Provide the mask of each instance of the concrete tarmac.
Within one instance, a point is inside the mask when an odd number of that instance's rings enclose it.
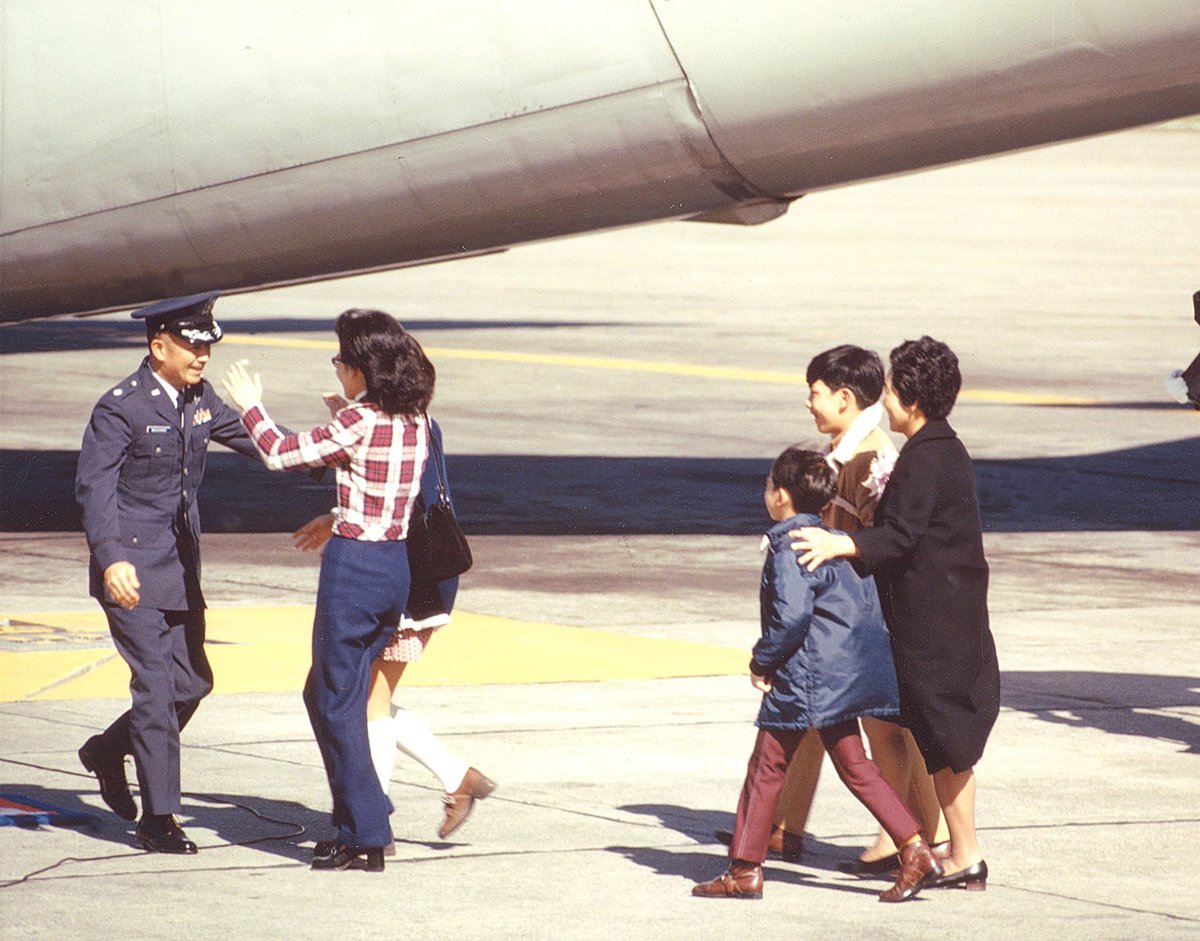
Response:
[[[0,790],[91,816],[76,827],[0,828],[0,937],[369,937],[398,930],[429,938],[722,938],[745,933],[843,938],[1150,939],[1200,937],[1192,859],[1200,828],[1200,604],[1200,413],[1168,401],[1162,380],[1200,351],[1190,300],[1200,281],[1200,129],[1177,123],[814,195],[758,229],[678,223],[577,238],[469,261],[221,299],[215,311],[226,330],[207,377],[241,357],[262,373],[271,412],[295,428],[321,421],[320,392],[331,387],[332,318],[347,306],[376,306],[398,315],[425,344],[440,371],[434,413],[445,429],[455,494],[477,558],[459,596],[460,615],[397,697],[500,786],[451,841],[437,841],[440,785],[401,757],[391,787],[398,850],[383,874],[310,872],[311,842],[328,834],[329,793],[298,693],[286,685],[306,643],[317,560],[291,549],[288,532],[331,504],[330,492],[213,451],[204,488],[205,586],[213,621],[262,618],[260,653],[242,632],[211,647],[230,664],[184,734],[184,824],[202,851],[189,859],[134,850],[131,827],[105,810],[74,752],[127,705],[95,603],[86,597],[86,556],[70,485],[90,405],[141,358],[138,328],[121,315],[0,328]],[[877,904],[884,882],[860,880],[839,871],[874,835],[874,824],[826,768],[800,863],[768,862],[765,899],[745,905],[690,898],[691,883],[718,874],[726,860],[711,831],[731,825],[758,702],[740,666],[756,636],[760,484],[773,456],[792,441],[820,442],[804,409],[803,369],[813,354],[843,341],[887,349],[926,332],[949,342],[962,358],[966,389],[951,419],[976,461],[992,578],[990,605],[1002,669],[1003,709],[979,770],[978,828],[992,876],[986,892],[930,891],[905,906]]]

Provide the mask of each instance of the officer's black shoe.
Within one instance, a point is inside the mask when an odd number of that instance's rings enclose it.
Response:
[[[148,815],[143,816],[136,829],[136,837],[144,849],[150,852],[188,855],[197,853],[197,846],[187,838],[186,834],[171,815]]]
[[[124,756],[114,756],[105,750],[101,737],[97,735],[89,738],[79,750],[78,755],[85,769],[96,774],[102,799],[116,814],[126,820],[132,821],[137,818],[137,807],[132,796],[126,777]]]

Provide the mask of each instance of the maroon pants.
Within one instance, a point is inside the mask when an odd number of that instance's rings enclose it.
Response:
[[[800,731],[760,729],[749,763],[738,807],[730,854],[731,858],[759,864],[765,861],[775,813],[789,763],[804,733]],[[850,720],[817,730],[841,780],[882,826],[898,847],[920,832],[920,825],[894,789],[882,776],[876,764],[866,756],[857,720]]]

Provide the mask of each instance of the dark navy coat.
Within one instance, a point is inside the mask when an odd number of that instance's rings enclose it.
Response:
[[[890,632],[901,694],[903,721],[911,730],[931,772],[950,765],[957,773],[973,767],[980,757],[1000,709],[1000,674],[987,609],[988,566],[984,555],[978,500],[970,457],[951,426],[944,420],[930,421],[904,444],[878,505],[873,526],[852,536],[868,572],[874,574]]]
[[[801,514],[774,525],[767,535],[770,544],[761,577],[760,596],[762,637],[754,647],[750,667],[753,672],[770,679],[774,687],[763,698],[756,725],[762,728],[800,730],[826,727],[863,716],[894,717],[899,713],[897,683],[886,629],[873,580],[860,577],[845,559],[837,559],[810,572],[798,565],[788,532],[803,526],[822,526],[817,515]]]
[[[141,585],[139,606],[164,610],[184,610],[204,606],[200,586],[200,522],[197,492],[204,475],[208,445],[212,440],[257,459],[258,455],[235,410],[223,403],[207,380],[185,390],[183,424],[169,396],[155,376],[147,356],[138,370],[108,391],[95,406],[83,438],[76,474],[76,494],[90,551],[89,591],[99,601],[106,601],[102,572],[117,560],[134,564]]]

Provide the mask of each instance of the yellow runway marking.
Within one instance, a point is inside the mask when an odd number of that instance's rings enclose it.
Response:
[[[423,658],[408,669],[403,682],[411,685],[446,686],[644,679],[741,674],[746,670],[746,651],[706,644],[635,636],[613,632],[517,620],[458,611],[452,624],[436,633]],[[91,612],[0,614],[0,690],[1,702],[127,698],[130,671],[112,646],[102,612]],[[302,688],[310,661],[310,643],[313,606],[213,608],[208,611],[208,655],[214,669],[216,693],[297,692]]]
[[[516,363],[577,368],[652,373],[720,380],[808,387],[802,374],[620,358],[609,358],[452,348],[425,347],[427,354],[433,358]],[[993,404],[1083,406],[1103,404],[1092,399],[1044,394],[965,389],[960,393],[959,400]],[[337,342],[288,338],[262,337],[238,334],[227,334],[222,341],[227,344],[304,349],[337,349]]]

